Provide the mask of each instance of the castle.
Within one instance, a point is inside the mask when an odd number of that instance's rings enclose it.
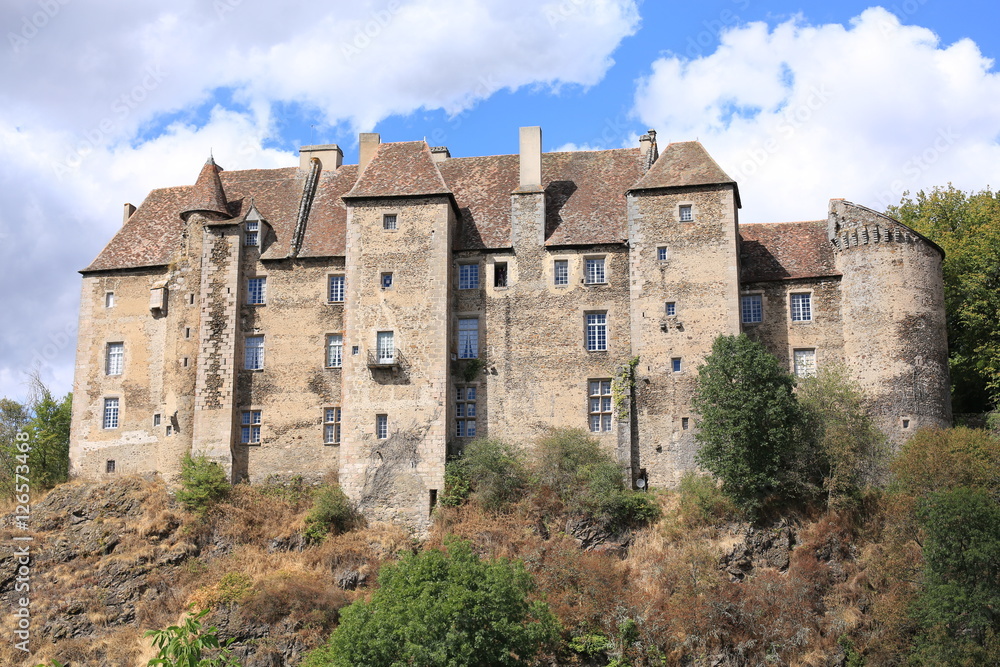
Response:
[[[381,143],[379,134],[361,134],[359,165],[344,165],[337,145],[303,146],[298,167],[224,172],[210,158],[193,185],[153,190],[138,209],[126,204],[124,225],[83,274],[71,442],[72,473],[92,477],[129,473],[177,473],[183,453],[200,452],[222,464],[236,481],[298,476],[313,479],[335,470],[345,491],[370,517],[425,525],[443,487],[446,456],[477,435],[527,442],[551,426],[584,428],[617,455],[634,482],[667,487],[694,466],[696,418],[690,406],[698,368],[718,335],[747,332],[799,376],[839,361],[868,395],[880,427],[898,442],[920,426],[951,423],[940,247],[895,220],[840,199],[831,200],[826,221],[739,225],[739,188],[698,142],[671,143],[660,153],[653,130],[635,148],[542,154],[540,127],[520,128],[520,154],[462,158],[422,142]]]

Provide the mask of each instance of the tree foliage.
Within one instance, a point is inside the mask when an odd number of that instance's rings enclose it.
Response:
[[[554,645],[558,637],[558,623],[543,602],[529,600],[534,582],[520,563],[500,558],[481,560],[466,542],[449,539],[446,551],[431,549],[418,554],[407,554],[398,563],[385,566],[378,575],[379,586],[369,602],[360,600],[341,611],[341,623],[326,645],[310,654],[303,664],[307,667],[350,666],[388,667],[398,665],[464,667],[530,664],[539,651]]]
[[[0,493],[11,495],[14,490],[15,474],[19,472],[30,479],[33,490],[48,489],[68,479],[69,465],[69,444],[72,409],[72,394],[67,394],[61,399],[56,399],[37,374],[33,372],[28,379],[30,397],[24,404],[7,398],[0,399]],[[31,437],[26,442],[31,446],[26,454],[17,447],[17,434],[21,430]]]
[[[469,490],[480,504],[491,510],[499,510],[522,496],[528,481],[524,457],[520,449],[500,440],[480,438],[469,442],[460,458],[451,464],[448,471],[451,477],[447,492],[447,505],[460,504],[463,495],[469,495]]]
[[[335,534],[343,533],[362,524],[363,520],[339,485],[329,484],[318,489],[314,495],[312,508],[305,518],[306,528],[304,534],[308,541],[314,543],[322,542],[331,531]]]
[[[919,191],[914,198],[906,194],[898,206],[889,207],[887,213],[936,242],[946,253],[943,265],[953,403],[956,412],[983,412],[996,408],[1000,402],[1000,254],[1000,194],[988,190],[966,193],[949,185],[945,187],[935,187],[929,192]]]
[[[190,613],[181,625],[158,630],[146,631],[145,636],[152,638],[153,646],[158,649],[158,655],[147,663],[147,667],[240,667],[227,648],[233,640],[222,643],[217,636],[217,629],[212,627],[202,630],[201,618],[208,614],[208,609],[197,613]],[[208,651],[216,651],[216,657],[202,657]]]
[[[766,495],[789,492],[791,481],[786,473],[802,424],[802,412],[793,392],[795,380],[762,345],[741,334],[737,336],[720,336],[714,341],[711,353],[700,368],[693,406],[700,415],[699,430],[696,437],[701,444],[696,461],[722,481],[723,491],[740,507],[751,512],[759,510]]]
[[[225,470],[215,462],[210,460],[203,453],[193,457],[187,453],[182,460],[181,471],[181,481],[182,487],[176,493],[177,500],[183,504],[190,510],[198,514],[204,515],[217,502],[225,498],[231,489]]]

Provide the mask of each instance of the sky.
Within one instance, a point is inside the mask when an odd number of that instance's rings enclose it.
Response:
[[[667,2],[628,0],[173,0],[2,0],[0,15],[0,285],[0,395],[23,401],[33,368],[58,396],[71,390],[82,270],[121,227],[123,203],[139,204],[152,188],[192,184],[209,153],[225,169],[296,166],[299,145],[339,143],[348,163],[357,163],[358,132],[380,132],[383,141],[425,140],[458,156],[516,153],[519,126],[541,125],[545,152],[637,146],[638,137],[653,127],[661,148],[671,141],[699,140],[740,187],[743,223],[825,219],[828,200],[837,196],[882,211],[908,193],[951,183],[965,191],[1000,187],[1000,32],[1000,6],[991,0],[897,0],[879,6],[850,1],[718,0]]]

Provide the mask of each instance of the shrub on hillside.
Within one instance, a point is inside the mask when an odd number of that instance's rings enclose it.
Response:
[[[361,525],[362,519],[342,490],[338,485],[325,485],[315,492],[313,506],[305,519],[306,526],[305,536],[310,543],[317,543],[323,541],[328,534],[332,533],[336,534],[345,532]]]
[[[679,504],[684,523],[691,528],[713,524],[721,520],[736,518],[738,514],[738,510],[734,503],[722,492],[714,478],[692,471],[688,471],[682,476],[679,487]]]
[[[915,497],[959,487],[986,489],[995,499],[1000,499],[1000,438],[987,431],[962,427],[947,429],[921,429],[907,442],[891,465],[896,489]]]
[[[519,449],[500,440],[482,438],[474,440],[466,446],[462,456],[451,465],[452,484],[449,503],[458,501],[463,483],[470,489],[473,497],[483,506],[492,510],[497,510],[517,500],[523,495],[527,482],[523,455]]]
[[[194,457],[187,453],[182,460],[181,473],[181,480],[182,488],[177,491],[176,496],[178,500],[190,510],[203,516],[216,503],[224,499],[229,493],[231,486],[224,469],[216,463],[202,454]]]

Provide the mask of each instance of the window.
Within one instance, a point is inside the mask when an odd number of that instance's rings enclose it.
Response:
[[[247,299],[249,304],[256,305],[265,303],[265,297],[266,277],[255,277],[248,279]]]
[[[388,429],[387,414],[380,414],[376,416],[376,437],[379,439],[388,439]]]
[[[261,441],[261,424],[262,422],[260,410],[250,410],[241,412],[241,443],[246,444],[259,444]]]
[[[380,283],[381,289],[388,289],[392,288],[393,284],[393,272],[383,272],[380,276]]]
[[[791,296],[791,317],[792,321],[811,321],[811,294],[807,293],[793,293]]]
[[[253,220],[247,220],[245,223],[245,246],[259,246],[259,221]]]
[[[479,264],[461,264],[459,267],[459,289],[479,289]]]
[[[474,318],[460,319],[458,325],[458,337],[459,359],[471,359],[478,358],[478,344],[479,340],[478,329],[478,319]]]
[[[186,339],[190,339],[191,335],[191,328],[189,327],[185,327],[185,337]]]
[[[607,350],[607,318],[606,313],[588,313],[586,316],[586,349],[589,351],[603,351]]]
[[[168,425],[166,426],[166,430],[165,432],[167,437],[169,437],[173,435],[173,429],[172,425]]]
[[[123,370],[123,360],[124,346],[122,342],[113,342],[107,344],[106,353],[106,375],[113,376],[122,374]]]
[[[689,417],[682,417],[681,423],[682,429],[683,430],[688,430],[689,428]]]
[[[589,426],[591,432],[610,432],[612,428],[612,398],[611,381],[607,379],[589,380]]]
[[[494,288],[506,288],[508,285],[508,266],[506,262],[496,262],[494,265]]]
[[[331,368],[338,368],[342,366],[343,344],[343,338],[342,334],[331,334],[327,336],[326,367]]]
[[[345,275],[329,275],[328,300],[331,303],[340,303],[344,302],[345,286]]]
[[[394,335],[392,331],[377,332],[377,343],[378,363],[383,364],[389,364],[394,363],[395,356],[394,339]]]
[[[115,295],[113,291],[108,291],[105,295],[105,308],[113,308],[115,304]]]
[[[189,305],[194,305],[195,300],[195,296],[194,293],[189,293],[188,297],[188,301]]]
[[[116,460],[106,460],[106,473],[110,474],[115,473],[116,469]]]
[[[666,261],[668,257],[668,250],[666,246],[657,247],[657,257],[658,261]]]
[[[679,220],[682,222],[686,222],[693,221],[693,211],[691,205],[679,205]]]
[[[330,407],[324,409],[324,444],[340,444],[341,438],[341,407]]]
[[[665,312],[667,316],[676,316],[676,302],[665,302]]]
[[[741,297],[741,317],[742,323],[758,323],[762,322],[762,296],[759,294],[745,295]]]
[[[910,424],[910,420],[904,417],[901,421],[901,425],[903,429],[908,429]]]
[[[456,437],[467,437],[471,438],[476,436],[476,411],[477,389],[475,386],[457,387],[456,416]]]
[[[795,349],[793,353],[794,374],[799,377],[807,377],[816,375],[816,362],[815,349]]]
[[[682,358],[672,358],[671,361],[672,372],[677,373],[681,372],[682,368]]]
[[[586,284],[601,284],[606,282],[605,262],[605,258],[589,258],[585,260],[585,280]]]
[[[264,336],[247,336],[245,342],[245,369],[250,370],[259,370],[263,368],[264,358]]]
[[[383,230],[397,230],[397,214],[383,214]]]
[[[160,426],[161,422],[161,414],[157,413],[153,415],[153,427],[157,427]]]
[[[569,280],[568,265],[568,260],[563,259],[554,261],[554,285],[559,286],[563,286],[568,285]]]
[[[103,429],[114,429],[118,428],[119,422],[119,398],[105,398],[104,401],[103,424]]]

